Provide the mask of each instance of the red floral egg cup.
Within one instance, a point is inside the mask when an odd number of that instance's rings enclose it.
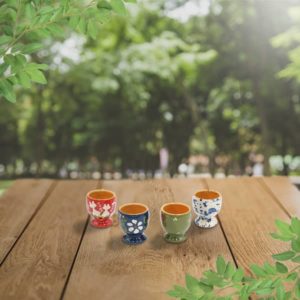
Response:
[[[87,210],[91,218],[91,225],[98,228],[104,228],[112,226],[113,222],[112,217],[115,211],[117,200],[115,193],[111,191],[103,189],[93,190],[89,192],[86,197],[86,204]]]

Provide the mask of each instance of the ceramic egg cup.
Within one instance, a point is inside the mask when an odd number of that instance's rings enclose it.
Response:
[[[222,204],[222,197],[220,193],[216,191],[208,190],[202,190],[195,193],[192,198],[192,203],[193,209],[197,216],[194,222],[198,227],[205,228],[211,228],[217,225],[218,221],[216,217],[219,212],[220,212]]]
[[[112,217],[115,211],[117,199],[115,193],[108,190],[100,189],[98,190],[93,190],[88,193],[86,197],[86,207],[89,214],[91,218],[91,225],[98,228],[106,228],[112,226],[113,222]]]
[[[122,239],[124,243],[131,245],[135,245],[143,243],[147,238],[144,232],[148,225],[149,218],[150,214],[147,206],[141,203],[128,203],[119,207],[118,213],[120,226],[125,234]]]
[[[170,243],[179,243],[183,242],[187,239],[186,234],[191,224],[191,209],[189,205],[183,203],[175,202],[173,203],[167,203],[162,206],[160,212],[161,224],[165,232],[164,237],[165,240]]]

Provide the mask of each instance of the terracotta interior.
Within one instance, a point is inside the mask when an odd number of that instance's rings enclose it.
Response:
[[[113,198],[114,196],[115,195],[111,192],[106,190],[97,190],[90,192],[87,196],[93,200],[108,200]]]
[[[145,213],[148,209],[145,205],[141,204],[128,204],[121,206],[119,209],[122,213],[130,215],[134,215],[141,214]]]
[[[164,206],[163,206],[162,210],[167,213],[169,214],[176,215],[185,214],[189,212],[190,210],[189,206],[185,205],[186,204],[174,203],[170,203],[172,204],[168,204]]]
[[[214,191],[200,191],[196,193],[195,196],[202,199],[208,200],[212,200],[217,198],[220,197],[220,194]]]

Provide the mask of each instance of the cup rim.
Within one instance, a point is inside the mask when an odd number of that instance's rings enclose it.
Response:
[[[214,200],[218,198],[222,198],[222,197],[221,193],[215,190],[209,189],[210,190],[206,189],[201,189],[203,190],[199,190],[194,193],[193,196],[194,197],[197,199],[194,199],[199,201],[201,198],[202,202],[203,200],[206,201],[210,201]],[[203,193],[201,192],[212,192],[216,194],[217,194],[217,196],[213,198],[209,199],[202,198],[196,195],[199,193]]]
[[[187,215],[187,214],[191,213],[191,208],[188,204],[181,202],[168,202],[170,203],[166,203],[161,206],[161,212],[162,212],[168,215],[175,216]],[[170,205],[171,205],[174,204],[178,205],[178,204],[186,207],[187,209],[188,207],[188,211],[183,213],[170,213],[164,210],[165,206]]]
[[[107,189],[95,189],[90,191],[89,191],[86,196],[87,199],[94,201],[105,201],[112,200],[116,198],[116,194],[112,191]],[[108,198],[100,199],[95,198],[90,195],[95,192],[107,192],[112,194],[112,196]]]
[[[142,215],[148,212],[149,212],[149,210],[148,206],[142,203],[136,202],[128,202],[130,203],[125,203],[120,206],[119,205],[118,212],[125,215],[134,216]],[[143,206],[146,210],[140,213],[126,213],[120,210],[124,207],[130,205],[138,205]]]

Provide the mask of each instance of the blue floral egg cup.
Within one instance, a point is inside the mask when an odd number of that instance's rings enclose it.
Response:
[[[143,243],[147,238],[144,233],[144,232],[148,225],[149,215],[150,215],[148,207],[146,205],[139,203],[128,203],[119,207],[118,213],[120,225],[122,229],[125,234],[123,237],[123,242],[130,245],[135,245]]]
[[[204,228],[211,228],[217,225],[218,221],[216,217],[219,212],[220,212],[222,204],[222,197],[220,193],[215,191],[207,190],[203,190],[195,193],[192,198],[192,205],[195,212],[197,216],[195,220],[195,224],[199,227]]]

